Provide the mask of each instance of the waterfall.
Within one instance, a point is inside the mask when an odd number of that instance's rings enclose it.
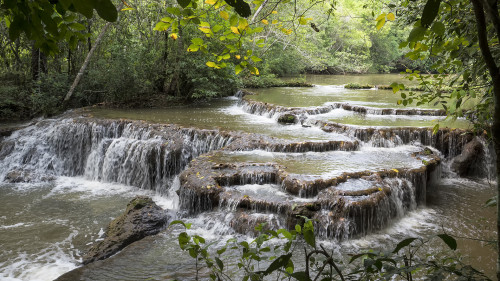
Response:
[[[78,118],[74,119],[62,119],[44,120],[33,126],[17,131],[0,144],[0,178],[10,180],[15,176],[18,181],[34,181],[49,178],[53,176],[84,176],[89,179],[106,182],[114,182],[162,192],[171,185],[172,181],[193,158],[212,150],[219,149],[231,142],[231,137],[219,134],[217,131],[184,129],[174,126],[152,125],[141,122],[101,120]]]

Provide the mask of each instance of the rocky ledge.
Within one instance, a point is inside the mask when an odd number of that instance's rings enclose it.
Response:
[[[98,260],[106,259],[124,248],[128,245],[147,236],[153,235],[158,233],[166,227],[171,219],[171,215],[156,204],[150,197],[138,196],[129,202],[125,211],[122,215],[113,220],[108,226],[103,240],[95,243],[83,257],[83,264],[85,265]]]
[[[270,223],[269,225],[283,225],[291,228],[305,216],[316,220],[319,235],[330,237],[340,237],[347,235],[365,234],[373,230],[382,228],[390,222],[392,218],[400,216],[424,202],[428,184],[439,172],[440,158],[427,148],[417,153],[413,153],[411,157],[422,163],[420,167],[412,168],[398,168],[375,171],[347,172],[335,177],[327,178],[317,178],[288,173],[284,167],[276,163],[226,162],[218,160],[217,152],[212,152],[194,159],[180,176],[181,186],[179,192],[181,208],[187,210],[192,214],[219,209],[231,212],[248,212],[246,216],[238,215],[231,224],[236,231],[244,233],[251,233],[254,226],[265,221],[266,214],[281,218],[281,224]],[[258,185],[262,188],[278,188],[271,194],[283,193],[277,198],[270,198],[264,193],[248,193],[239,191],[240,187],[245,185]],[[358,185],[357,180],[363,183],[361,188],[350,189],[349,187]],[[346,182],[347,189],[339,187]]]

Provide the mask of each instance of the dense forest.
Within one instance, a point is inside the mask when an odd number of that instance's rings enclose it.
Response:
[[[59,19],[68,27],[58,35],[66,38],[51,44],[52,50],[43,50],[23,33],[13,41],[9,37],[9,18],[5,17],[0,23],[0,81],[0,119],[8,120],[29,118],[42,115],[52,115],[62,110],[62,102],[94,44],[98,44],[94,54],[89,58],[88,65],[69,105],[73,107],[90,105],[103,102],[116,105],[146,107],[160,104],[165,105],[234,94],[235,90],[245,85],[256,86],[275,83],[272,78],[307,73],[336,74],[355,73],[400,72],[408,68],[428,70],[429,62],[413,61],[404,56],[406,50],[397,46],[408,36],[409,30],[402,21],[389,22],[384,28],[377,30],[375,18],[389,3],[365,1],[340,1],[336,3],[300,1],[279,5],[269,3],[261,13],[248,19],[253,30],[247,33],[244,40],[240,40],[238,34],[226,31],[230,20],[237,20],[234,15],[229,20],[230,7],[207,11],[206,22],[213,29],[204,32],[198,25],[184,23],[176,3],[161,1],[136,1],[119,13],[117,22],[110,24],[109,29],[103,31],[107,22],[94,13],[91,19],[76,13],[67,13]],[[234,47],[249,53],[237,55],[236,51],[221,57],[229,67],[218,69],[210,68],[204,63],[210,60],[214,52],[232,41],[236,43]],[[236,76],[235,69],[240,55],[250,57],[250,63],[258,69],[260,75],[256,77],[247,70]],[[303,21],[299,24],[293,22],[299,17]],[[268,19],[258,20],[267,13]],[[211,4],[199,3],[207,7]],[[102,36],[100,43],[95,41]]]

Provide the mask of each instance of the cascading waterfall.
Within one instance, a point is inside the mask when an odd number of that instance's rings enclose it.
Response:
[[[0,178],[7,179],[23,174],[22,178],[17,177],[16,181],[34,181],[55,176],[84,176],[89,179],[105,182],[114,182],[133,186],[145,189],[152,189],[162,192],[169,188],[173,178],[180,173],[190,160],[199,155],[215,149],[219,149],[231,142],[230,137],[220,135],[213,131],[199,131],[169,127],[156,127],[136,122],[106,121],[99,121],[71,119],[56,119],[43,121],[38,124],[19,131],[3,141],[0,150],[2,164],[0,170]]]

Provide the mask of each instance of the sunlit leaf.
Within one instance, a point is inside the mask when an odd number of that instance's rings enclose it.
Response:
[[[382,14],[381,14],[374,20],[379,21],[383,19],[385,20],[386,14],[384,13]]]
[[[268,20],[264,19],[262,20],[261,21],[261,22],[267,25],[268,24]]]
[[[187,51],[190,52],[195,52],[199,50],[199,45],[192,44],[188,47]]]
[[[228,20],[229,18],[229,14],[225,11],[220,11],[220,13],[219,13],[221,17],[225,20]]]
[[[386,17],[388,19],[386,20],[393,21],[395,20],[395,15],[391,12],[392,13],[388,13]]]
[[[235,66],[235,74],[238,75],[243,69],[239,64]]]
[[[384,26],[386,21],[385,18],[385,17],[377,21],[376,26],[377,30],[379,30]]]
[[[236,34],[240,34],[240,33],[237,27],[233,26],[230,27],[230,28],[232,32]]]
[[[217,66],[218,65],[214,62],[208,61],[210,62],[206,62],[206,65],[209,67],[216,68]]]
[[[251,56],[250,59],[255,62],[258,62],[263,60],[255,56]]]

